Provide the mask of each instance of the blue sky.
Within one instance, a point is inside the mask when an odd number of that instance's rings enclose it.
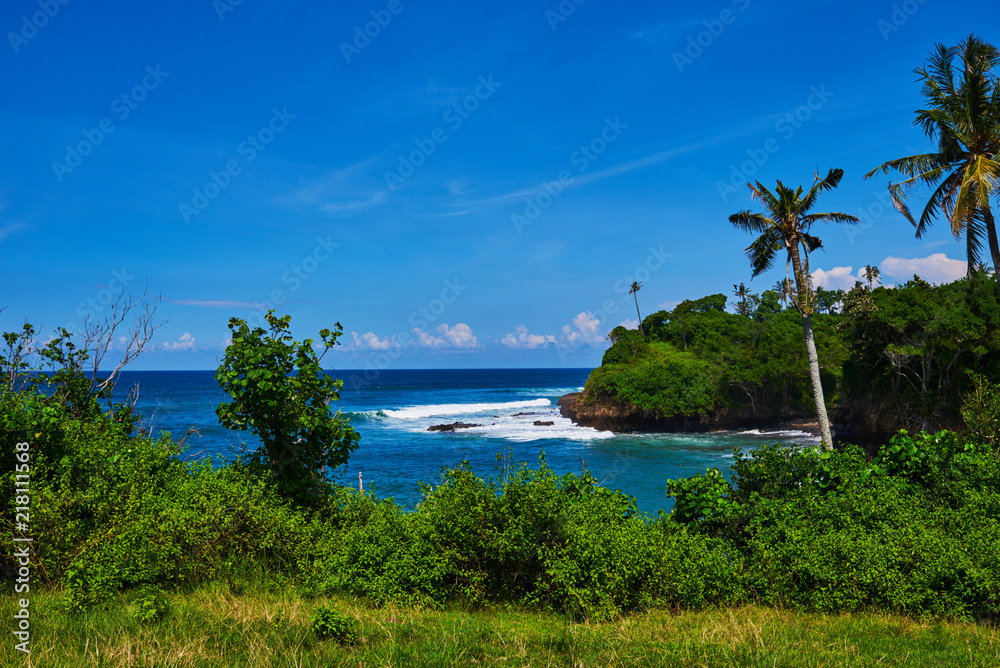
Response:
[[[626,285],[639,279],[642,315],[745,282],[759,292],[785,275],[782,268],[750,281],[746,236],[728,224],[728,215],[753,206],[745,181],[810,183],[815,170],[845,169],[843,185],[821,199],[819,208],[861,216],[859,229],[817,228],[827,250],[812,259],[820,283],[849,286],[861,265],[878,264],[889,283],[919,274],[939,282],[964,273],[964,248],[940,221],[919,241],[904,218],[886,206],[886,178],[864,181],[862,175],[886,160],[932,147],[911,121],[922,100],[913,72],[937,41],[952,45],[973,31],[996,45],[996,2],[768,2],[761,0],[673,3],[577,1],[462,3],[401,0],[344,3],[186,0],[150,5],[112,1],[10,0],[0,11],[0,66],[7,94],[0,98],[0,307],[0,330],[31,322],[43,333],[107,316],[112,293],[161,295],[155,344],[131,369],[210,369],[218,365],[233,316],[255,319],[272,303],[302,338],[340,321],[346,331],[329,364],[340,368],[583,367],[599,365],[607,330],[637,317]]]

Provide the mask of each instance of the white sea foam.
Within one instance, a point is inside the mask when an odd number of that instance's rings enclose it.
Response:
[[[765,437],[773,437],[787,439],[794,439],[808,441],[817,441],[822,439],[808,432],[796,430],[761,431],[754,429],[736,432],[736,435],[749,435]]]
[[[384,414],[390,418],[405,420],[415,420],[429,417],[467,415],[482,413],[495,412],[499,413],[517,409],[551,407],[553,403],[548,399],[537,399],[525,401],[497,403],[459,404],[445,404],[412,406],[394,410],[383,410]]]
[[[494,423],[470,430],[480,435],[518,442],[552,439],[587,441],[614,438],[614,433],[576,425],[572,421],[557,414],[551,415],[539,415],[522,418],[502,418]],[[550,426],[534,425],[535,421],[554,423]]]

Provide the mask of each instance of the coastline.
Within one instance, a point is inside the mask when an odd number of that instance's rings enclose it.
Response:
[[[746,411],[721,411],[709,416],[686,416],[666,419],[646,413],[635,407],[596,402],[592,403],[580,403],[581,391],[562,396],[557,404],[561,415],[570,419],[578,425],[618,433],[646,432],[651,433],[702,433],[755,430],[762,432],[800,431],[818,437],[820,432],[818,421],[815,417],[803,414],[784,417],[772,416],[758,416]]]

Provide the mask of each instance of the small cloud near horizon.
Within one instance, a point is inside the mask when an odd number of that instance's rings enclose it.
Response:
[[[526,326],[522,325],[515,326],[514,332],[506,334],[500,341],[501,345],[509,349],[531,350],[545,347],[549,344],[557,344],[556,337],[552,335],[547,335],[531,334]]]
[[[162,344],[163,349],[170,352],[187,351],[193,350],[195,345],[195,338],[190,333],[186,332],[180,336],[177,342],[172,343],[168,342]]]

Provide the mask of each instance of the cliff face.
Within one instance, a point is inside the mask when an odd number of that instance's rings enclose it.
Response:
[[[778,415],[758,415],[747,409],[721,409],[705,416],[688,416],[664,418],[643,411],[632,405],[599,400],[590,400],[585,392],[565,395],[558,403],[562,415],[571,419],[577,424],[602,430],[622,433],[635,432],[693,432],[761,428],[792,428],[815,433],[816,425],[808,414]]]

